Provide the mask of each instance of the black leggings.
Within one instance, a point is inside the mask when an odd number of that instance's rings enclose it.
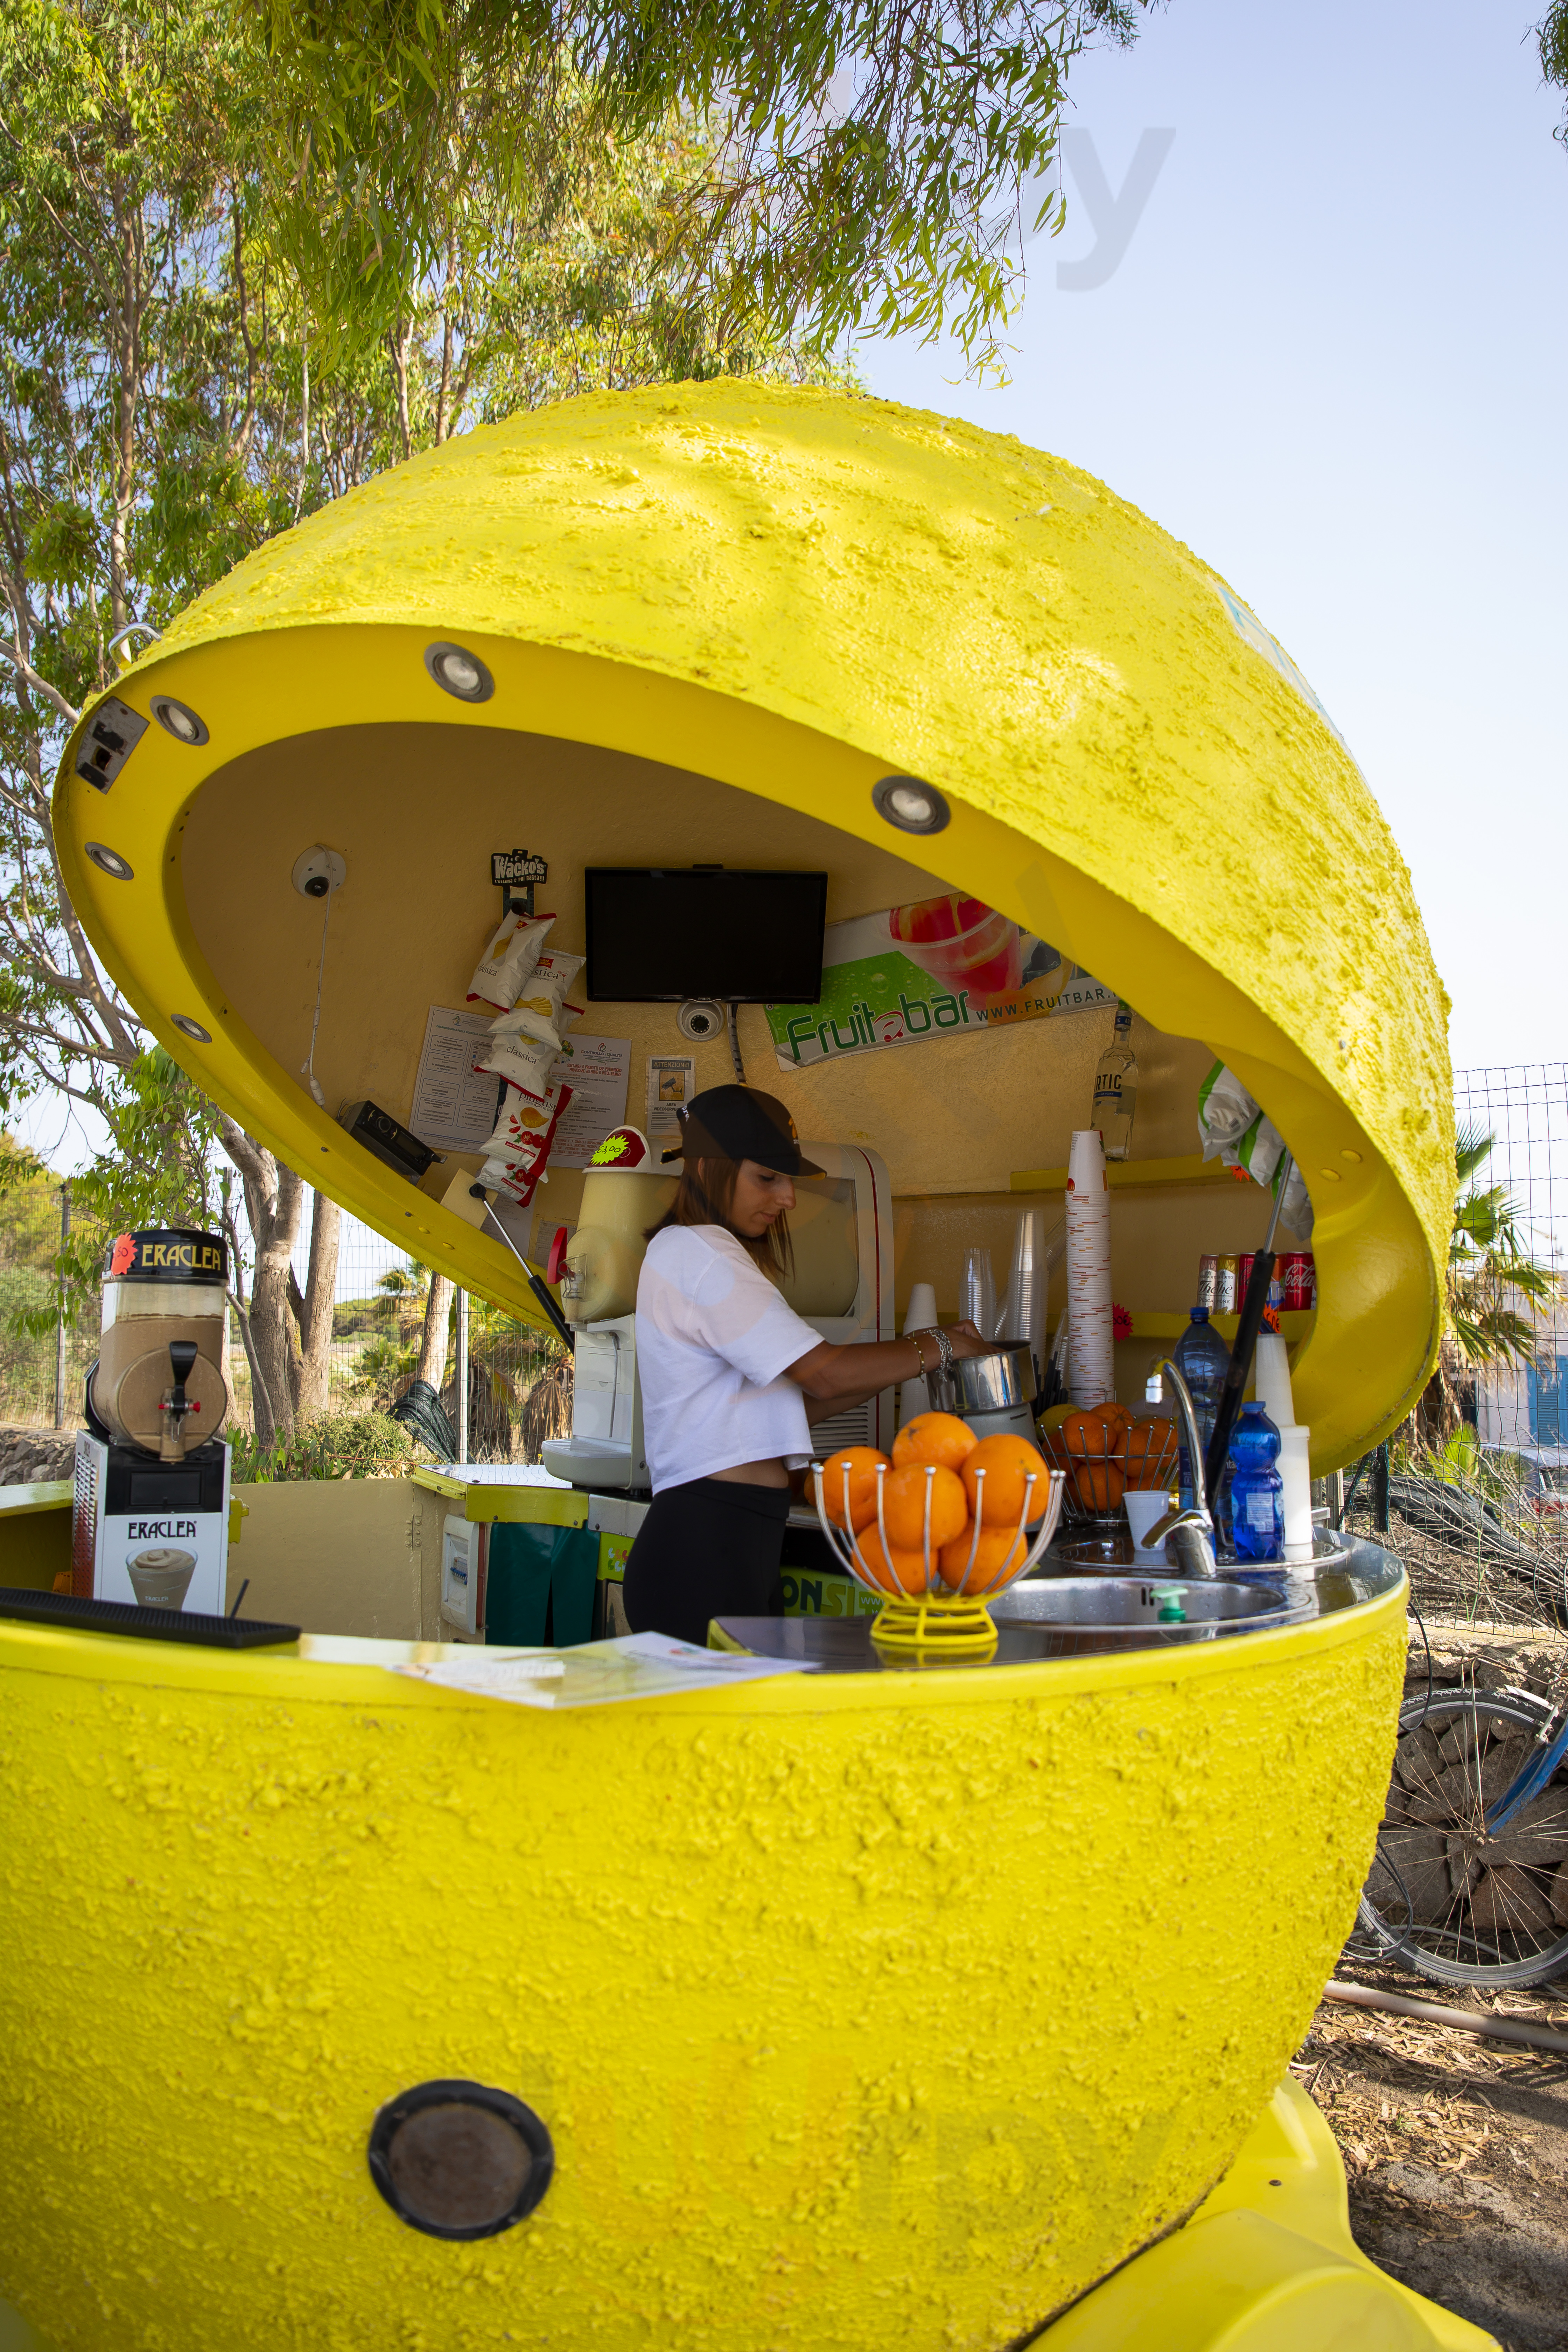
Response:
[[[705,1647],[710,1620],[718,1616],[775,1616],[784,1613],[780,1561],[791,1496],[788,1489],[703,1477],[660,1492],[654,1499],[626,1559],[622,1595],[627,1621],[634,1632],[653,1631]]]

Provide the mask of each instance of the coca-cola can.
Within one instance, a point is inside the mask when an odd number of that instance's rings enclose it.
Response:
[[[1216,1277],[1218,1262],[1217,1257],[1212,1255],[1201,1255],[1196,1302],[1197,1307],[1213,1311],[1215,1304]]]
[[[1236,1311],[1237,1305],[1237,1257],[1233,1255],[1219,1256],[1216,1263],[1215,1309],[1222,1313]]]
[[[1315,1301],[1315,1266],[1313,1254],[1310,1251],[1282,1254],[1277,1263],[1281,1286],[1283,1307],[1288,1311],[1310,1308]]]

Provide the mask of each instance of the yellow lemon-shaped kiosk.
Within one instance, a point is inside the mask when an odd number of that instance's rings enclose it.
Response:
[[[0,1628],[0,1851],[7,1894],[0,2288],[60,2352],[694,2346],[775,2352],[1016,2345],[1194,2212],[1268,2105],[1350,1922],[1381,1812],[1404,1657],[1404,1588],[1392,1572],[1342,1584],[1334,1612],[1233,1639],[982,1668],[812,1675],[567,1716],[461,1697],[349,1656],[219,1654],[12,1625]],[[1139,1146],[1173,1181],[1118,1204],[1135,1318],[1184,1304],[1200,1248],[1260,1240],[1262,1195],[1194,1175],[1196,1083],[1220,1055],[1277,1120],[1313,1193],[1318,1311],[1296,1334],[1297,1406],[1322,1469],[1405,1412],[1434,1352],[1451,1166],[1441,998],[1401,864],[1356,767],[1287,657],[1215,574],[1091,478],[1022,445],[874,402],[730,382],[582,400],[471,435],[380,478],[248,560],[143,655],[72,739],[56,804],[61,863],[89,935],[153,1030],[211,1094],[310,1181],[469,1288],[532,1311],[516,1261],[447,1200],[449,1166],[413,1183],[335,1119],[364,1099],[406,1124],[431,1007],[457,1009],[500,909],[489,858],[520,847],[547,864],[554,945],[581,950],[584,867],[702,864],[826,871],[830,922],[952,891],[984,901],[1137,1007],[1146,1024]],[[931,1277],[951,1308],[963,1236],[995,1235],[1065,1162],[1108,1021],[1020,1020],[979,1035],[790,1063],[751,1006],[740,1028],[750,1076],[784,1097],[803,1134],[874,1144],[890,1166],[901,1284]],[[456,2083],[523,2104],[549,2145],[496,2235],[440,2235],[395,2210],[366,2154],[416,2086]],[[683,1045],[668,1005],[592,1003],[583,1024],[647,1056],[691,1051],[701,1084],[730,1076],[727,1044]],[[323,908],[293,877],[313,851],[342,861],[322,963]],[[471,2172],[517,2149],[439,2089],[458,2106]],[[911,833],[887,786],[902,776],[946,822]],[[1380,2345],[1438,2342],[1398,2296]],[[549,1185],[551,1220],[572,1223],[575,1179]]]

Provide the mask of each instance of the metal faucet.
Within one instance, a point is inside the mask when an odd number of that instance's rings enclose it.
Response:
[[[1162,1538],[1168,1538],[1177,1568],[1186,1578],[1213,1580],[1217,1574],[1214,1548],[1215,1527],[1206,1498],[1204,1453],[1200,1443],[1195,1411],[1184,1375],[1172,1358],[1166,1358],[1156,1368],[1156,1374],[1173,1395],[1181,1416],[1194,1495],[1194,1504],[1169,1511],[1149,1529],[1142,1542],[1151,1547]]]

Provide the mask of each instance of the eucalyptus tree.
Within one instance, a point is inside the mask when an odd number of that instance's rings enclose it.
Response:
[[[729,334],[716,312],[674,299],[666,232],[681,184],[706,166],[691,126],[664,118],[642,139],[605,138],[582,79],[560,71],[550,131],[499,168],[480,130],[497,108],[521,117],[529,68],[503,59],[447,92],[447,143],[423,190],[431,266],[399,284],[367,336],[312,266],[329,230],[278,133],[281,78],[251,8],[226,0],[16,0],[0,17],[0,1116],[41,1089],[75,1097],[108,1121],[110,1141],[91,1175],[107,1213],[128,1222],[211,1215],[219,1158],[237,1171],[253,1269],[249,1297],[236,1293],[263,1442],[325,1402],[338,1212],[156,1054],[77,919],[55,855],[48,796],[67,736],[84,703],[113,682],[122,632],[155,628],[242,556],[395,460],[482,419],[583,389],[747,366],[795,367],[780,339]],[[308,1220],[310,1270],[301,1291],[291,1263]]]

